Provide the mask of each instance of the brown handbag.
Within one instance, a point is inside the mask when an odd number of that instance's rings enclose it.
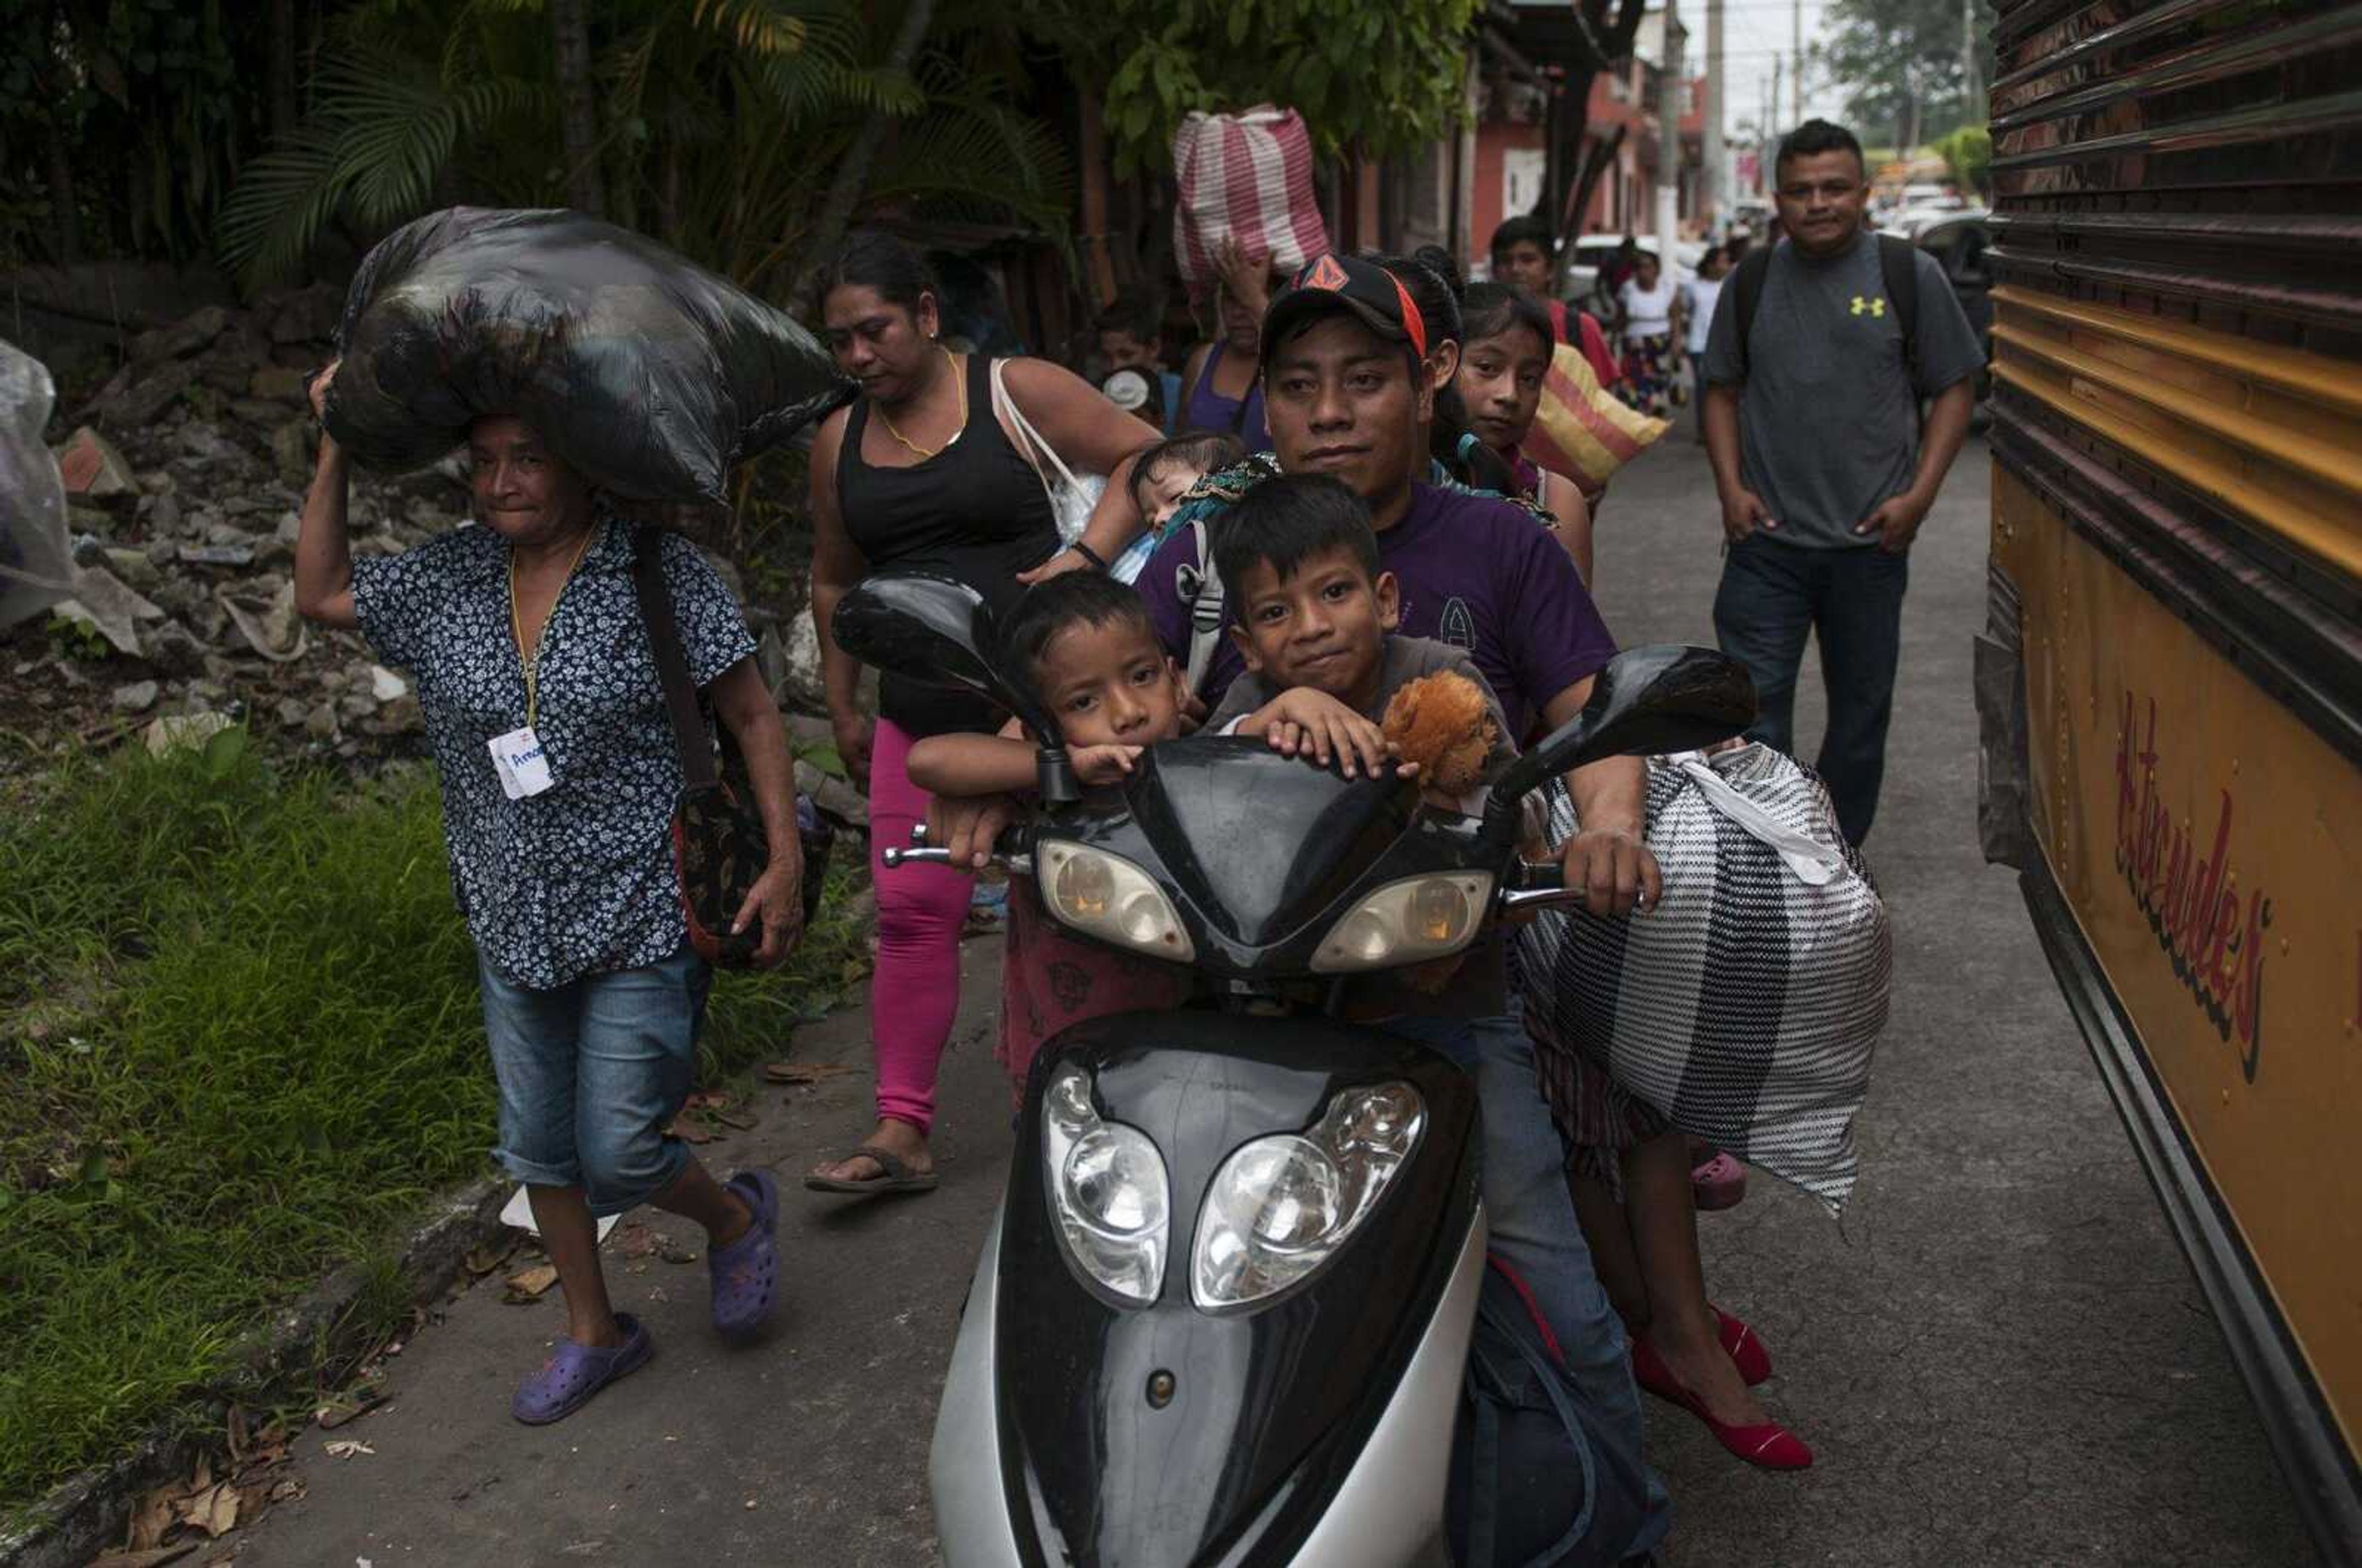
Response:
[[[725,726],[716,725],[723,754],[718,762],[680,641],[661,566],[662,530],[642,525],[635,540],[634,586],[666,701],[684,779],[669,826],[679,896],[691,945],[705,959],[720,967],[751,968],[763,934],[759,924],[734,935],[730,928],[747,894],[770,862],[767,840],[742,756]],[[808,887],[817,889],[818,869],[808,865],[804,873]]]

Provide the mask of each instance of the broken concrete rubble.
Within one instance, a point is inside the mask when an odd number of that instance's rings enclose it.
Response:
[[[293,613],[292,557],[318,440],[303,391],[308,369],[328,360],[342,302],[338,290],[319,287],[251,310],[214,308],[146,334],[120,370],[84,405],[62,409],[44,434],[73,482],[64,501],[76,596],[0,635],[0,667],[10,670],[0,723],[46,723],[58,733],[119,735],[129,715],[148,721],[151,745],[245,721],[282,745],[354,761],[422,750],[424,717],[409,674],[377,664],[358,635],[309,627]],[[355,473],[347,508],[355,558],[399,554],[454,526],[469,513],[464,452],[410,475]],[[818,646],[806,615],[778,615],[751,607],[767,680],[789,706],[821,706]],[[805,768],[831,817],[855,823],[866,815],[857,792]],[[826,721],[798,719],[824,741]]]

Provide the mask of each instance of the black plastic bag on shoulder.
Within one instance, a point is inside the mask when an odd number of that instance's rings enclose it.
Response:
[[[372,248],[351,284],[338,337],[341,363],[325,408],[327,431],[362,464],[387,469],[419,468],[447,454],[483,414],[513,414],[533,426],[561,458],[609,493],[639,502],[724,504],[732,465],[777,445],[853,397],[854,390],[811,333],[783,313],[642,235],[565,209],[502,210],[458,206],[413,220]]]

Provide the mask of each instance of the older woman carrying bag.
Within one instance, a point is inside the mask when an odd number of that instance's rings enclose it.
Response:
[[[362,633],[381,658],[414,672],[438,771],[455,891],[479,953],[482,1000],[501,1100],[498,1158],[524,1186],[568,1305],[568,1334],[515,1393],[512,1413],[531,1425],[561,1419],[652,1354],[647,1328],[611,1306],[596,1250],[598,1219],[648,1202],[706,1228],[713,1322],[725,1335],[753,1332],[772,1309],[778,1284],[776,1183],[757,1170],[720,1184],[668,1127],[690,1089],[711,971],[688,944],[668,834],[683,774],[634,585],[635,536],[531,428],[513,417],[484,416],[469,435],[477,525],[461,527],[398,556],[353,559],[347,532],[348,457],[325,435],[295,554],[297,607],[313,623]],[[761,922],[760,966],[778,963],[800,933],[800,852],[783,725],[754,664],[754,645],[729,592],[685,539],[665,535],[657,557],[691,676],[742,749],[772,856],[736,918],[741,931]],[[321,410],[333,366],[312,390]]]

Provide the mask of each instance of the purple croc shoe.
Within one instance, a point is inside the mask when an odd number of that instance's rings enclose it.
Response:
[[[776,1242],[778,1199],[778,1185],[769,1174],[759,1170],[737,1174],[724,1186],[745,1201],[754,1218],[749,1230],[728,1246],[709,1249],[712,1318],[716,1330],[727,1336],[743,1337],[757,1331],[775,1307],[778,1275]]]
[[[614,1320],[625,1337],[623,1344],[611,1348],[585,1346],[570,1339],[562,1340],[546,1363],[520,1386],[513,1399],[512,1413],[519,1422],[535,1426],[556,1422],[576,1412],[603,1387],[644,1365],[653,1355],[653,1341],[645,1326],[629,1313],[616,1312]]]

